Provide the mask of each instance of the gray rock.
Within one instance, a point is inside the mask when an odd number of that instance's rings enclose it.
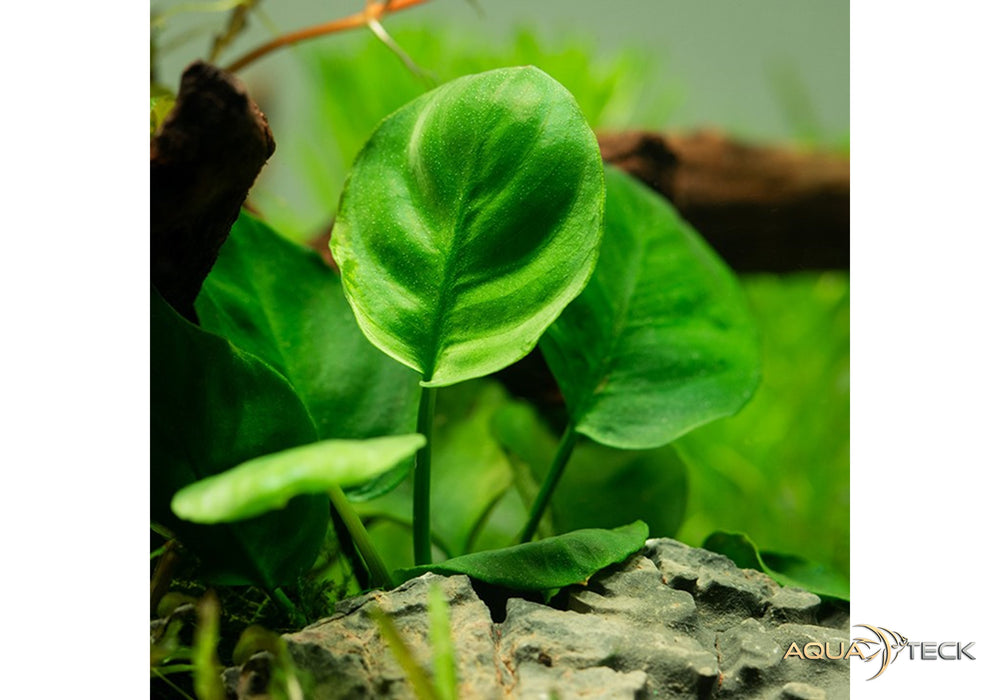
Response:
[[[849,670],[846,660],[781,659],[792,642],[829,644],[834,649],[848,642],[847,615],[842,613],[823,620],[821,599],[808,592],[782,587],[760,572],[739,569],[726,557],[668,540],[650,540],[644,551],[566,591],[564,610],[517,598],[508,599],[504,621],[495,623],[466,576],[441,577],[429,573],[390,592],[373,592],[338,604],[335,614],[285,638],[294,661],[306,677],[307,697],[317,700],[415,697],[409,683],[368,613],[376,604],[391,617],[417,663],[432,676],[433,654],[427,635],[427,595],[430,584],[440,585],[449,601],[452,638],[455,645],[460,698],[570,699],[575,698],[762,698],[778,700],[811,700],[848,697]],[[245,698],[233,688],[233,697]]]
[[[791,682],[783,686],[778,697],[781,700],[826,700],[827,696],[826,692],[823,690],[805,683]]]
[[[456,659],[460,697],[491,699],[502,697],[497,677],[491,617],[486,606],[476,595],[466,576],[444,577],[428,574],[404,584],[390,593],[378,591],[338,604],[335,614],[285,638],[295,665],[307,672],[311,699],[324,700],[367,698],[407,698],[414,697],[404,673],[379,633],[369,611],[377,605],[390,617],[415,659],[426,672],[432,673],[433,657],[428,638],[427,611],[426,604],[430,583],[441,585],[448,601],[452,637],[456,645]]]

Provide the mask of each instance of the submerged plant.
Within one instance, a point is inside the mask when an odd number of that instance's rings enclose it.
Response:
[[[427,570],[462,573],[515,590],[548,591],[580,581],[641,548],[650,530],[633,515],[606,529],[587,528],[531,543],[581,436],[615,449],[657,449],[707,421],[736,412],[752,395],[759,374],[756,335],[735,277],[665,201],[625,175],[603,167],[595,137],[569,92],[538,68],[521,66],[464,77],[430,91],[385,118],[358,155],[344,189],[331,243],[341,279],[311,254],[282,239],[260,222],[243,214],[206,283],[197,306],[201,329],[180,319],[154,297],[154,471],[163,473],[154,489],[155,512],[180,535],[199,532],[189,543],[215,565],[216,576],[261,584],[270,590],[295,579],[316,556],[326,527],[324,496],[330,497],[374,584],[386,586]],[[566,402],[566,426],[540,489],[520,492],[522,517],[500,502],[514,484],[502,485],[461,536],[433,532],[431,499],[437,390],[497,372],[526,356],[538,344]],[[413,565],[390,574],[350,504],[391,493],[413,471],[411,517],[396,516],[412,528]],[[473,553],[478,532],[498,512],[525,518],[506,533],[513,546]],[[434,540],[465,542],[449,561],[433,561]],[[225,536],[238,539],[246,560],[216,556]],[[229,523],[195,531],[186,520]]]

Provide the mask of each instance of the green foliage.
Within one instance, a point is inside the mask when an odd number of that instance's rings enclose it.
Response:
[[[283,509],[253,519],[220,526],[195,525],[177,518],[169,509],[170,500],[179,489],[202,478],[216,474],[256,457],[314,441],[317,435],[306,410],[290,385],[267,365],[218,336],[206,332],[184,320],[154,291],[151,296],[151,511],[153,520],[168,528],[203,559],[205,576],[222,583],[252,583],[270,588],[293,579],[314,562],[325,530],[327,518],[326,498],[318,496],[298,496]]]
[[[424,386],[441,386],[492,373],[526,355],[549,324],[585,284],[596,260],[603,206],[603,182],[598,143],[568,91],[535,68],[513,68],[460,78],[409,103],[382,122],[358,157],[344,190],[330,248],[342,272],[345,292],[365,335],[383,351],[422,374]]]
[[[331,223],[341,193],[332,248],[345,277],[256,218],[242,212],[196,302],[201,328],[182,320],[154,293],[152,301],[151,511],[158,530],[177,535],[198,557],[197,575],[210,582],[262,586],[296,626],[326,613],[330,602],[368,587],[391,585],[383,560],[410,577],[426,571],[462,574],[516,591],[552,593],[640,550],[647,536],[672,536],[725,553],[738,563],[829,597],[847,599],[847,279],[844,275],[759,276],[739,281],[664,201],[617,171],[603,172],[591,128],[663,126],[668,109],[637,110],[650,71],[634,55],[601,62],[589,46],[567,43],[553,50],[525,32],[501,47],[439,31],[392,31],[420,67],[445,84],[434,91],[371,36],[346,37],[299,50],[315,80],[305,108],[314,128],[276,131],[279,148],[252,199],[268,220],[294,239],[312,238]],[[194,673],[200,697],[218,697],[218,611],[203,608],[193,649],[181,643],[182,616],[169,616],[151,647],[153,674]],[[427,607],[435,674],[419,669],[383,618],[379,625],[421,697],[451,699],[458,693],[447,605],[434,587]],[[490,374],[525,355],[541,337],[542,350],[565,400],[565,414],[512,398]],[[235,662],[264,647],[278,658],[270,690],[275,697],[307,697],[280,636],[259,632],[240,641]],[[420,457],[433,504],[423,521],[439,561],[412,569],[415,524],[414,450]],[[174,104],[170,92],[154,85],[150,107],[151,135]],[[819,126],[792,87],[786,102],[804,133]],[[510,547],[538,507],[544,540]],[[269,174],[284,170],[288,187],[271,197]],[[562,461],[551,502],[542,498],[553,465]],[[717,532],[718,527],[750,532],[762,551],[746,536]]]
[[[761,374],[756,323],[779,307],[748,306],[733,274],[663,200],[618,171],[603,169],[593,133],[570,92],[536,67],[499,69],[459,79],[416,97],[383,120],[359,154],[343,192],[330,246],[342,275],[250,215],[241,214],[196,304],[202,328],[182,320],[155,294],[153,300],[153,516],[199,553],[214,580],[257,583],[295,610],[277,585],[300,577],[315,559],[328,522],[327,491],[336,507],[337,551],[349,560],[358,586],[389,584],[384,560],[407,577],[426,571],[463,574],[516,591],[550,591],[579,581],[639,550],[648,536],[689,535],[724,519],[722,508],[745,513],[746,490],[711,492],[713,473],[751,480],[718,455],[749,434],[738,418],[698,427],[739,410],[752,394]],[[536,407],[510,397],[490,375],[527,354],[538,341],[565,400],[566,414],[542,418]],[[749,562],[831,596],[840,591],[838,580],[800,557],[747,553],[746,543],[715,539]],[[528,540],[539,520],[545,540],[509,547],[521,530]],[[774,346],[764,323],[765,388]],[[198,526],[176,518],[167,505],[187,518],[226,525]],[[779,440],[776,423],[753,439]],[[338,487],[356,484],[353,508]],[[426,549],[415,548],[416,569],[408,545],[426,537]],[[761,499],[769,499],[767,479],[759,478]],[[561,441],[550,430],[566,423]]]
[[[342,291],[339,276],[314,252],[287,240],[256,218],[242,211],[195,303],[203,327],[231,339],[233,343],[263,359],[287,378],[309,410],[321,439],[360,439],[413,432],[419,394],[411,371],[380,352],[362,335]],[[354,490],[354,498],[369,498],[392,489],[412,467],[412,460],[405,460],[391,472]]]
[[[629,525],[612,530],[585,529],[537,541],[505,548],[465,555],[436,564],[415,567],[396,573],[399,577],[409,579],[430,571],[439,574],[465,574],[477,580],[516,591],[549,591],[585,581],[596,572],[612,564],[620,562],[641,549],[648,537],[648,529],[644,522],[637,521]]]
[[[762,381],[753,398],[739,414],[702,427],[673,443],[689,467],[690,488],[688,514],[677,538],[696,546],[717,529],[747,533],[766,550],[796,553],[826,564],[846,578],[850,570],[849,535],[850,472],[849,467],[849,348],[850,344],[849,277],[843,272],[784,275],[753,275],[742,280],[762,342]]]
[[[800,587],[821,595],[842,600],[849,600],[849,585],[847,580],[834,571],[798,556],[759,551],[757,547],[746,535],[739,533],[716,532],[709,536],[702,545],[706,549],[723,554],[733,560],[739,567],[753,569],[764,572],[783,585]]]
[[[336,488],[370,481],[414,453],[426,443],[422,435],[402,435],[358,441],[340,440],[322,441],[255,458],[222,473],[201,480],[178,491],[172,499],[172,509],[177,516],[194,522],[207,523],[233,522],[283,508],[293,497],[306,494],[325,494]]]
[[[266,361],[288,379],[310,412],[321,438],[358,439],[411,432],[416,418],[418,391],[412,381],[413,373],[379,352],[362,335],[342,291],[339,276],[313,251],[287,241],[266,224],[246,212],[241,212],[195,304],[203,328],[224,336],[243,349]]]
[[[574,430],[601,443],[625,449],[647,449],[662,446],[701,424],[736,412],[749,399],[759,379],[759,355],[756,335],[737,282],[729,270],[662,197],[619,171],[608,168],[606,230],[595,275],[581,295],[571,303],[544,335],[540,346],[564,396]]]
[[[483,535],[481,528],[492,507],[513,488],[515,476],[502,446],[494,436],[493,425],[494,415],[511,400],[496,381],[475,380],[439,390],[436,411],[436,418],[431,443],[434,447],[434,477],[431,484],[431,521],[432,539],[441,553],[448,558],[479,549],[477,538]],[[410,536],[413,489],[412,479],[407,479],[394,491],[372,501],[356,504],[357,511],[365,518],[376,523],[388,520],[397,525],[373,528],[372,534],[390,569],[413,566],[412,556],[404,545]],[[500,530],[499,538],[504,546],[512,541],[513,531]],[[523,521],[526,512],[522,504],[518,520]]]

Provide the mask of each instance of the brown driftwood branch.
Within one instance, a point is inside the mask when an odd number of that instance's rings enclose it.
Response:
[[[783,272],[810,269],[847,269],[849,265],[850,171],[848,158],[826,153],[801,151],[783,147],[749,145],[710,130],[686,134],[661,134],[650,132],[602,133],[599,138],[603,159],[620,167],[665,196],[734,269],[744,272],[758,271]]]
[[[175,107],[151,141],[150,163],[151,235],[151,275],[154,286],[179,313],[196,322],[194,301],[222,246],[256,177],[276,146],[265,117],[236,78],[209,64],[197,62],[185,69]]]

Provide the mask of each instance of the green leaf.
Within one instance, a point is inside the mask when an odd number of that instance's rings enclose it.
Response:
[[[598,144],[572,97],[563,87],[535,67],[501,69],[458,79],[419,97],[385,119],[360,153],[345,186],[330,248],[342,272],[345,291],[363,332],[381,350],[422,374],[425,386],[444,386],[497,371],[527,354],[550,323],[584,287],[597,258],[603,209],[603,177]]]
[[[823,596],[840,599],[846,601],[850,600],[849,581],[836,572],[824,566],[795,555],[782,554],[759,551],[749,537],[741,533],[715,532],[707,538],[703,544],[703,548],[725,555],[734,561],[739,567],[757,570],[767,574],[784,586],[792,586],[804,589]]]
[[[587,581],[594,573],[612,564],[622,561],[642,548],[648,536],[648,528],[641,520],[612,530],[588,529],[502,549],[464,555],[437,564],[425,565],[397,572],[396,576],[401,580],[415,577],[429,571],[443,575],[464,574],[481,581],[513,590],[528,591],[545,591]]]
[[[355,441],[341,440],[328,440],[294,448],[250,460],[225,472],[203,479],[180,490],[172,499],[172,510],[181,518],[202,523],[233,522],[283,508],[294,496],[326,493],[334,488],[354,485],[369,480],[390,469],[400,461],[415,454],[427,441],[422,435],[404,435]]]
[[[363,335],[344,296],[339,276],[314,252],[285,239],[265,223],[242,211],[195,303],[203,327],[224,336],[238,346],[262,358],[289,380],[313,417],[320,439],[360,439],[413,432],[420,390],[412,371],[380,353]],[[393,489],[410,472],[413,460],[406,460],[375,480],[348,491],[352,500],[368,500]]]
[[[739,410],[750,397],[759,379],[759,352],[754,328],[736,279],[713,252],[663,198],[617,170],[606,169],[607,196],[606,227],[597,268],[588,286],[549,329],[539,344],[565,398],[576,431],[608,446],[629,449],[646,449],[664,445],[697,426]]]
[[[576,446],[551,502],[552,521],[557,533],[586,528],[611,528],[639,519],[647,523],[652,537],[672,537],[683,521],[687,498],[687,467],[670,445],[653,450],[627,451],[610,448],[588,441],[581,441]],[[532,501],[556,453],[558,439],[547,428],[536,411],[526,402],[513,402],[497,410],[492,426],[499,442],[513,457],[529,465],[534,488],[527,498]]]
[[[338,275],[312,251],[286,240],[262,221],[242,211],[203,286],[196,307],[203,328],[219,334],[269,363],[289,380],[312,415],[321,439],[357,439],[411,433],[416,422],[419,388],[412,371],[396,363],[372,346],[360,331],[344,296]]]
[[[204,575],[218,583],[261,585],[270,588],[293,579],[314,562],[330,518],[326,497],[304,496],[293,499],[283,510],[239,523],[213,526],[197,525],[178,519],[169,508],[173,495],[184,486],[258,456],[314,441],[317,435],[305,408],[285,380],[260,360],[184,320],[154,291],[151,298],[151,511],[152,519],[168,528],[203,561]]]

